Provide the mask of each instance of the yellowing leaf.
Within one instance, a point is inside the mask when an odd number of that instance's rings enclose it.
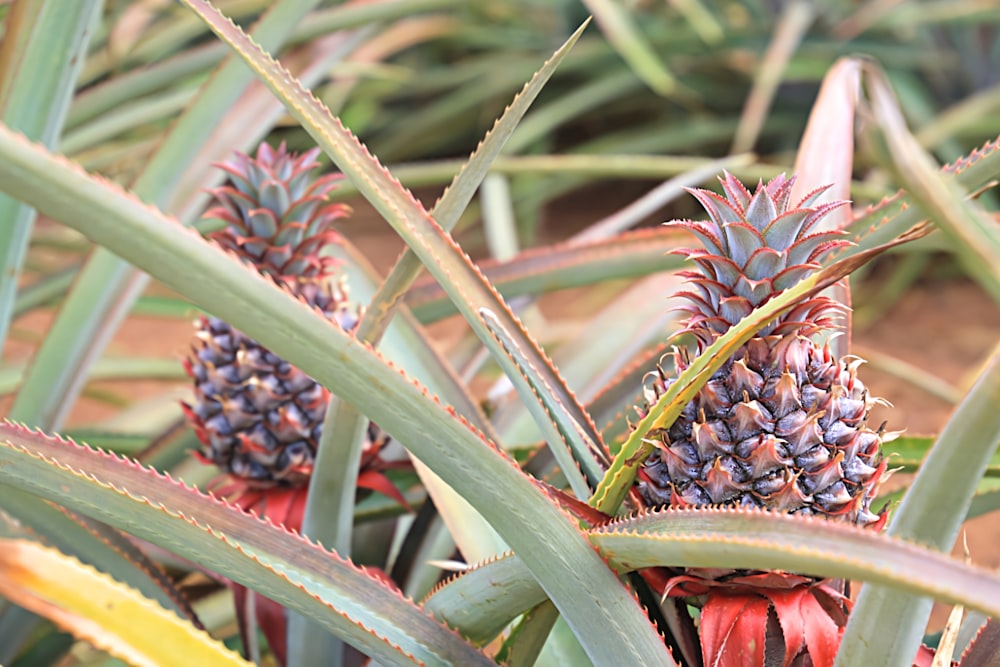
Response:
[[[247,662],[202,631],[131,588],[63,553],[28,540],[0,539],[0,596],[50,620],[66,631],[117,658],[139,667],[171,667],[184,664],[250,666]]]

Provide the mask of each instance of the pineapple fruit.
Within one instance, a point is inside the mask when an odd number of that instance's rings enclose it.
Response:
[[[887,515],[871,508],[879,486],[888,476],[881,444],[889,435],[866,424],[870,410],[876,402],[857,375],[859,358],[834,359],[829,348],[810,337],[833,327],[842,305],[820,294],[789,310],[746,343],[706,384],[669,428],[644,434],[655,447],[640,469],[638,491],[648,507],[723,506],[822,516],[879,530]],[[797,203],[790,201],[793,180],[780,175],[752,193],[728,173],[721,180],[725,197],[703,189],[690,191],[708,211],[708,222],[682,221],[672,223],[696,235],[704,247],[678,250],[698,267],[684,274],[693,288],[683,293],[689,317],[682,332],[693,336],[699,353],[754,309],[817,268],[822,256],[846,244],[841,231],[822,230],[822,217],[844,202],[815,204],[822,188]],[[751,666],[762,662],[768,637],[760,636],[751,657],[745,647],[726,646],[721,638],[766,633],[770,614],[782,622],[784,613],[809,615],[815,623],[783,623],[784,664],[831,665],[849,602],[833,584],[788,573],[688,569],[665,585],[664,595],[700,597],[703,658],[706,664]],[[653,405],[674,380],[658,367],[645,380],[646,401]],[[677,374],[690,364],[688,351],[676,348],[673,355]],[[708,631],[721,623],[731,623],[733,632]]]
[[[196,329],[185,367],[195,384],[195,402],[183,406],[205,447],[201,457],[251,487],[300,486],[309,480],[330,393],[309,376],[218,318],[202,316],[195,323]],[[339,237],[330,225],[347,213],[347,207],[326,201],[340,175],[315,176],[317,148],[300,156],[262,144],[255,159],[239,153],[232,163],[221,165],[230,177],[225,186],[210,191],[217,204],[205,216],[224,220],[226,227],[211,234],[211,238],[315,308],[349,332],[357,322],[356,311],[350,307],[344,283],[333,279],[335,261],[320,252]]]
[[[881,453],[882,431],[871,429],[865,421],[875,400],[857,376],[860,359],[835,360],[828,348],[809,337],[831,326],[840,305],[822,294],[806,301],[767,326],[717,372],[669,429],[646,435],[657,447],[643,467],[640,491],[649,506],[698,505],[757,507],[788,513],[818,514],[868,526],[883,519],[870,506],[887,467]],[[710,222],[677,222],[703,240],[705,248],[680,250],[701,269],[684,273],[695,289],[681,294],[691,303],[683,309],[691,315],[683,331],[695,337],[699,352],[757,307],[816,268],[820,256],[845,244],[838,231],[813,231],[822,217],[840,203],[811,207],[820,190],[792,208],[789,201],[792,180],[779,176],[751,195],[732,175],[723,178],[726,199],[704,189],[692,191],[709,212]],[[660,368],[647,378],[647,400],[654,404],[672,382]],[[673,353],[677,372],[686,369],[690,358],[684,349]]]
[[[218,318],[203,316],[197,319],[190,352],[183,365],[194,382],[195,401],[181,406],[205,448],[195,455],[205,463],[217,465],[223,473],[213,491],[233,504],[295,532],[302,529],[308,489],[330,396],[329,391],[302,371]],[[238,153],[233,161],[219,166],[229,174],[228,183],[211,191],[216,204],[204,216],[226,222],[226,227],[211,234],[211,238],[348,332],[355,330],[359,312],[349,303],[345,280],[335,278],[335,260],[322,251],[340,238],[330,225],[348,212],[347,207],[327,200],[341,175],[316,176],[318,148],[299,155],[262,143],[254,158]],[[278,664],[285,664],[287,653],[287,612],[280,604],[232,583],[241,635],[248,637],[251,609]],[[384,457],[390,438],[374,424],[368,426],[357,479],[358,490],[381,492],[408,508],[404,495],[383,472],[388,469],[409,467],[409,460]]]

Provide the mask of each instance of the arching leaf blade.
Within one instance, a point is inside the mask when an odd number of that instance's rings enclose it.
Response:
[[[190,607],[173,585],[150,559],[119,533],[99,524],[86,521],[84,517],[69,516],[58,507],[39,502],[37,497],[14,488],[5,488],[3,494],[3,510],[32,528],[45,542],[66,553],[71,553],[84,562],[114,575],[120,580],[163,605],[184,614],[190,614]]]
[[[848,230],[856,235],[857,245],[842,251],[842,255],[848,255],[865,250],[887,241],[926,218],[922,209],[915,205],[907,193],[900,191],[863,211],[851,221]],[[967,192],[974,192],[984,187],[1000,173],[1000,139],[995,139],[954,163],[941,168],[946,181]]]
[[[968,565],[939,551],[836,521],[760,511],[697,508],[685,510],[662,510],[638,516],[623,517],[589,531],[593,543],[622,571],[658,566],[780,569],[830,578],[849,578],[891,587],[895,591],[910,591],[994,613],[1000,600],[995,597],[1000,581],[996,575]],[[424,607],[477,642],[488,642],[511,620],[540,602],[544,595],[517,556],[509,555],[477,566],[437,587],[424,602]]]
[[[0,543],[0,593],[7,599],[52,621],[57,625],[115,657],[134,663],[167,667],[185,663],[249,667],[249,663],[200,630],[169,612],[131,588],[63,553],[31,541],[3,539]]]
[[[0,482],[59,503],[152,542],[259,591],[298,612],[306,614],[386,664],[409,664],[422,661],[433,664],[491,664],[490,660],[389,587],[352,564],[276,526],[239,511],[135,463],[6,423],[0,425]]]
[[[454,577],[436,587],[422,603],[423,607],[450,626],[458,628],[469,640],[477,644],[484,644],[497,636],[510,621],[525,611],[541,603],[546,599],[544,591],[532,577],[522,560],[512,554],[507,554],[475,566],[470,570]]]
[[[484,138],[469,160],[463,164],[449,186],[430,212],[433,218],[445,230],[451,230],[459,219],[519,122],[587,26],[585,22],[542,66],[524,86]],[[394,266],[373,298],[369,309],[359,323],[358,337],[374,344],[379,340],[396,305],[418,274],[423,265],[412,249],[407,248]]]
[[[403,368],[413,377],[419,377],[434,394],[450,405],[489,441],[499,443],[499,438],[478,404],[468,392],[450,365],[435,349],[405,306],[401,305],[398,313],[389,324],[379,348],[388,359]],[[460,496],[422,463],[415,461],[415,468],[438,511],[465,557],[473,561],[487,560],[490,556],[510,550],[490,525]],[[377,290],[377,273],[355,247],[346,242],[330,251],[345,262],[343,269],[353,294],[362,303],[370,301]]]
[[[570,486],[578,498],[583,499],[590,497],[592,483],[596,485],[603,473],[603,469],[592,453],[595,444],[588,439],[580,424],[576,423],[528,359],[526,359],[510,334],[489,309],[481,308],[480,313],[486,325],[508,356],[508,360],[515,370],[515,374],[509,377],[549,446]]]
[[[0,120],[28,136],[50,147],[55,144],[61,132],[76,82],[102,3],[97,0],[82,0],[67,6],[58,0],[32,0],[13,4],[5,17],[3,42],[0,55]],[[27,250],[35,215],[31,208],[6,195],[0,197],[0,255],[0,343],[5,339],[13,313],[20,272]]]
[[[758,569],[777,569],[831,578],[857,579],[932,596],[941,601],[964,605],[994,616],[1000,612],[1000,577],[929,548],[886,536],[842,522],[818,518],[761,511],[699,508],[686,510],[664,510],[619,520],[591,531],[591,540],[612,562],[629,570],[657,566]],[[844,647],[852,646],[845,638]]]
[[[996,234],[995,221],[980,207],[966,198],[966,193],[942,176],[936,164],[907,129],[906,122],[885,73],[870,63],[866,69],[866,81],[871,112],[880,130],[880,138],[888,149],[890,161],[886,166],[892,171],[909,196],[928,218],[932,219],[949,240],[954,251],[971,276],[996,300],[1000,303],[1000,237]]]

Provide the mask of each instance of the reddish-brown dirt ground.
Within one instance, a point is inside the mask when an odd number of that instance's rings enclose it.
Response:
[[[1000,309],[975,285],[963,279],[927,279],[920,282],[868,327],[854,334],[855,349],[890,355],[919,367],[963,391],[969,387],[978,370],[1000,340]],[[909,382],[900,379],[871,364],[862,370],[862,376],[874,395],[883,397],[895,405],[892,409],[880,409],[873,421],[888,420],[890,429],[905,428],[912,434],[935,434],[947,420],[953,406]],[[129,317],[111,342],[108,353],[115,356],[132,355],[179,358],[184,354],[191,329],[190,322],[153,317]],[[358,204],[353,218],[342,230],[383,272],[396,256],[402,244],[364,204]],[[588,201],[566,200],[544,224],[541,235],[545,241],[557,240],[616,208],[614,204],[597,195]],[[968,541],[974,563],[991,569],[1000,566],[1000,512],[971,521],[968,526]],[[39,311],[19,319],[15,324],[16,336],[5,349],[5,361],[25,360],[52,317],[50,311]],[[163,393],[163,382],[96,382],[97,387],[133,401]],[[120,408],[84,396],[72,412],[69,425],[90,423],[112,415]],[[542,304],[554,318],[568,300],[560,297]],[[450,324],[431,329],[442,338],[455,327]],[[459,235],[459,241],[476,243],[476,234]],[[855,292],[856,303],[864,302],[864,292]],[[10,402],[0,399],[0,414]],[[877,287],[877,280],[873,279],[863,287]],[[935,616],[935,626],[943,619],[940,613]],[[161,290],[154,284],[150,289]]]

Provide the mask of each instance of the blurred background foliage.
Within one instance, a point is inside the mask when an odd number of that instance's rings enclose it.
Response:
[[[549,199],[602,177],[655,178],[670,174],[670,164],[602,166],[595,156],[620,154],[713,157],[754,149],[761,163],[749,172],[774,171],[790,163],[822,77],[838,56],[864,54],[877,60],[887,71],[922,142],[945,162],[994,137],[993,115],[1000,104],[999,39],[1000,8],[983,1],[894,2],[653,0],[629,2],[613,0],[512,0],[469,3],[452,0],[383,1],[362,3],[323,3],[296,31],[288,49],[338,27],[355,27],[380,18],[361,45],[316,88],[317,95],[388,165],[408,164],[401,174],[410,184],[444,184],[453,170],[434,162],[465,157],[538,64],[592,12],[598,27],[587,32],[552,80],[506,150],[507,155],[573,154],[593,157],[572,176],[525,170],[532,165],[513,164],[513,194],[530,237],[532,213]],[[60,149],[83,164],[124,181],[143,163],[170,122],[196,91],[225,50],[190,13],[168,1],[110,1],[80,82],[81,92],[69,115]],[[248,26],[269,3],[262,0],[219,1],[220,9]],[[856,168],[862,194],[873,196],[890,188],[862,155]],[[295,149],[313,145],[302,130],[289,121],[273,132]]]

